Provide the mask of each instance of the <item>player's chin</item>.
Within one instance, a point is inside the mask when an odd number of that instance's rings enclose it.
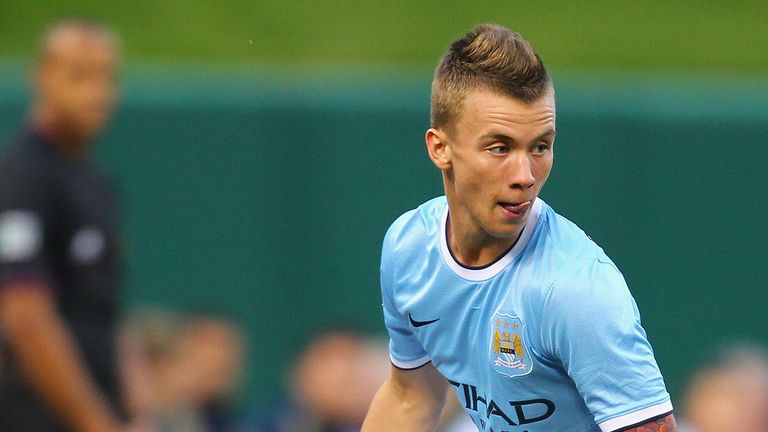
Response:
[[[504,221],[500,221],[492,226],[486,228],[486,231],[493,237],[500,239],[512,239],[516,238],[520,235],[521,227],[524,226],[524,220],[520,220],[510,221],[506,220]]]

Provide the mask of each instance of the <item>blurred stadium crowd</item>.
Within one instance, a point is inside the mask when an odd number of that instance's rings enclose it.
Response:
[[[72,336],[75,357],[93,394],[109,393],[100,386],[120,389],[115,397],[108,397],[115,415],[133,426],[119,430],[170,432],[290,432],[343,432],[359,430],[372,397],[389,372],[386,342],[348,326],[317,331],[289,368],[281,396],[273,398],[271,408],[254,410],[238,407],[238,383],[246,367],[260,367],[245,360],[247,340],[237,321],[230,317],[146,307],[121,312],[109,317],[112,341],[97,346],[95,353],[77,354],[82,344],[92,344],[90,332],[79,329],[83,304],[63,304],[82,297],[62,295],[62,291],[80,289],[76,275],[61,279],[68,264],[52,263],[47,256],[66,253],[57,242],[27,245],[38,237],[27,222],[42,218],[46,235],[60,228],[46,225],[60,223],[59,214],[10,220],[7,213],[17,211],[16,181],[25,175],[6,165],[14,162],[16,146],[4,152],[2,170],[0,224],[2,271],[0,275],[0,400],[0,421],[12,423],[18,412],[4,412],[20,395],[12,391],[24,387],[24,396],[39,399],[24,406],[36,416],[52,416],[54,423],[32,430],[0,423],[0,431],[91,430],[66,413],[67,405],[57,402],[56,398],[83,397],[63,390],[55,395],[45,394],[57,384],[44,384],[46,378],[36,375],[38,357],[26,347],[34,345],[34,334],[24,330],[29,322],[40,320],[41,308],[24,305],[46,303],[64,332]],[[116,97],[117,59],[93,58],[104,48],[107,56],[117,54],[116,47],[94,45],[94,39],[103,43],[109,30],[89,23],[68,22],[55,28],[45,37],[33,74],[34,99],[27,122],[18,129],[42,135],[66,153],[87,159],[87,147],[106,122]],[[682,410],[685,432],[764,432],[768,423],[768,359],[760,347],[724,344],[704,369],[693,372],[684,399],[675,403]],[[441,432],[475,431],[456,399],[444,410]],[[104,383],[92,376],[99,356],[115,348],[113,382]],[[45,194],[38,205],[47,208],[73,196]],[[120,307],[117,297],[97,307]],[[82,255],[97,239],[84,241]],[[47,254],[45,258],[36,258],[36,253]],[[265,345],[254,350],[270,350]]]

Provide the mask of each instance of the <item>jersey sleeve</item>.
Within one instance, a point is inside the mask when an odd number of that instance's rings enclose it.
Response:
[[[386,328],[389,335],[389,351],[392,364],[396,367],[402,369],[416,369],[431,361],[418,339],[413,334],[409,325],[408,317],[403,315],[397,308],[397,288],[394,273],[396,269],[392,233],[391,228],[385,237],[382,250],[381,267],[381,286],[383,313]]]
[[[6,289],[16,280],[33,280],[50,286],[47,250],[46,221],[50,203],[45,188],[45,182],[32,172],[3,164],[0,168],[0,290]]]
[[[596,261],[591,265],[577,269],[556,282],[546,297],[542,316],[543,344],[547,354],[560,363],[574,382],[580,394],[603,432],[615,431],[642,423],[669,414],[672,410],[670,398],[641,322],[638,309],[621,274],[612,263]]]

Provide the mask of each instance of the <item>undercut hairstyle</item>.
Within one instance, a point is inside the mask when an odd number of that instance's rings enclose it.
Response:
[[[525,103],[535,102],[552,89],[551,79],[541,59],[530,44],[521,35],[502,26],[493,24],[483,24],[475,27],[463,37],[453,42],[441,59],[435,71],[432,87],[431,100],[431,127],[452,126],[458,118],[464,99],[472,90],[483,90],[511,97]]]

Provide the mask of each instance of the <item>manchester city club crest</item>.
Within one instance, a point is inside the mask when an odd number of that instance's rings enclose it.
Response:
[[[524,327],[521,318],[498,312],[492,318],[490,329],[490,341],[489,358],[491,367],[498,373],[511,377],[526,375],[531,372],[533,365],[524,335]]]

